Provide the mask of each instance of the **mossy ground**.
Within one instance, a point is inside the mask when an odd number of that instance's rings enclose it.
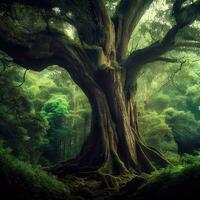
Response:
[[[5,151],[0,150],[0,191],[1,197],[6,194],[6,199],[23,200],[66,200],[70,199],[89,200],[119,200],[123,199],[132,200],[130,199],[139,200],[161,200],[193,199],[191,200],[199,199],[198,197],[200,189],[200,156],[193,157],[189,157],[189,159],[184,160],[184,164],[160,170],[155,172],[150,175],[144,174],[141,176],[119,176],[117,177],[109,175],[96,174],[91,176],[79,177],[72,175],[58,180],[56,177],[51,175],[39,168],[18,160],[9,155],[7,155]]]
[[[192,200],[199,199],[200,185],[200,162],[198,157],[195,162],[189,164],[179,165],[174,167],[170,167],[165,169],[162,169],[151,174],[152,175],[147,175],[145,179],[136,178],[127,183],[125,187],[121,188],[119,192],[115,194],[108,199],[117,200],[122,199],[133,200],[131,199],[138,200],[177,200],[181,199],[182,200]]]
[[[25,200],[37,200],[42,199],[47,200],[58,200],[67,199],[70,193],[68,187],[64,183],[60,181],[55,177],[49,174],[43,170],[37,167],[33,167],[33,166],[29,164],[14,158],[1,149],[0,150],[0,193],[2,196],[6,195],[6,199]]]

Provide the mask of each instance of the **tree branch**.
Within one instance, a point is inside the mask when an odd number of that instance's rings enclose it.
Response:
[[[26,68],[35,70],[39,71],[51,65],[60,65],[68,69],[75,69],[80,70],[84,67],[82,62],[85,58],[89,63],[89,59],[83,49],[77,45],[71,42],[66,36],[59,34],[50,34],[45,32],[34,34],[29,34],[21,33],[17,31],[10,27],[7,23],[2,20],[0,23],[0,49],[6,53],[11,57],[12,57],[14,62]],[[92,72],[92,68],[88,69],[88,73]]]
[[[43,33],[31,34],[26,34],[18,32],[12,28],[11,28],[4,22],[0,20],[0,49],[6,53],[13,58],[13,62],[22,66],[27,69],[31,69],[36,71],[40,71],[49,66],[53,65],[57,65],[67,70],[72,78],[82,89],[90,97],[92,93],[92,88],[96,88],[100,87],[96,84],[95,78],[95,74],[96,66],[92,62],[87,54],[87,50],[73,43],[62,35],[58,34],[49,34]]]
[[[183,48],[181,47],[185,48],[183,47],[189,48],[187,47],[194,48],[200,48],[200,42],[196,41],[183,41],[176,43],[174,47],[175,48],[180,48],[178,47]]]
[[[80,40],[83,44],[99,46],[103,49],[106,56],[110,56],[111,52],[112,54],[114,50],[115,35],[114,30],[114,26],[105,6],[105,0],[90,0],[84,1],[86,0],[83,1],[87,4],[87,15],[84,13],[81,14],[85,16],[82,19],[78,20],[80,17],[80,12],[84,12],[82,11],[81,11],[77,13],[75,11],[75,17],[77,25],[76,26],[77,30]]]
[[[186,6],[181,6],[188,0],[176,0],[173,6],[173,13],[172,13],[175,18],[176,22],[176,24],[180,26],[180,27],[184,27],[190,24],[196,19],[199,17],[200,4],[200,0],[198,0],[195,2],[191,4]]]
[[[116,39],[116,43],[117,59],[120,63],[124,58],[125,60],[128,50],[128,44],[132,33],[141,18],[146,10],[150,5],[153,1],[154,0],[121,0],[117,8],[114,16],[113,19],[115,25]]]
[[[127,95],[129,99],[132,95],[132,90],[137,87],[136,86],[136,80],[139,73],[139,72],[145,63],[151,62],[155,60],[175,46],[175,38],[178,32],[184,28],[186,26],[191,24],[200,14],[199,12],[200,0],[190,5],[183,8],[181,7],[183,2],[185,2],[185,0],[176,0],[175,4],[174,5],[174,9],[176,16],[176,25],[171,28],[167,33],[163,39],[162,41],[158,41],[148,47],[144,48],[145,49],[138,50],[130,54],[126,61],[123,64],[126,70],[126,75],[125,88]],[[178,2],[179,4],[176,3]]]
[[[2,0],[0,3],[0,9],[5,10],[8,12],[12,9],[12,7],[16,2],[26,6],[30,6],[34,8],[39,8],[39,10],[44,12],[47,23],[50,18],[55,18],[60,20],[65,21],[72,25],[76,28],[79,38],[82,44],[97,46],[102,47],[106,55],[110,55],[114,48],[114,44],[115,40],[114,35],[114,27],[106,8],[105,4],[105,0],[65,0],[61,1],[53,0],[16,0],[18,1],[10,0]],[[54,8],[58,10],[57,14],[53,12]]]
[[[175,37],[178,32],[180,29],[177,25],[172,28],[171,28],[163,39],[162,41],[158,41],[153,44],[150,46],[143,49],[138,50],[130,54],[126,61],[124,62],[124,66],[128,72],[133,71],[135,74],[141,67],[141,66],[149,62],[153,61],[158,58],[163,54],[167,52],[168,50],[174,46],[175,42]]]
[[[115,38],[114,35],[114,27],[110,17],[108,14],[105,4],[105,0],[96,0],[96,3],[95,1],[91,1],[92,7],[93,10],[96,18],[96,22],[98,27],[102,33],[100,34],[103,34],[103,38],[102,45],[98,45],[101,46],[102,46],[104,50],[106,55],[108,55],[113,51],[114,47]],[[102,31],[102,26],[104,27],[103,29]]]
[[[25,69],[23,76],[23,78],[22,82],[18,85],[14,86],[15,87],[20,87],[25,83],[26,79],[26,75],[28,71],[28,69]]]
[[[157,61],[164,62],[175,63],[180,63],[180,60],[175,58],[174,58],[160,57],[154,60]]]

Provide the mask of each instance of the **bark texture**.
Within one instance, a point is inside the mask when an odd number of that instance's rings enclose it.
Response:
[[[91,104],[92,108],[92,120],[91,133],[83,146],[81,153],[76,159],[57,166],[53,169],[53,173],[60,175],[73,172],[82,171],[98,170],[103,173],[107,173],[116,175],[123,174],[130,172],[134,172],[138,173],[143,172],[149,172],[153,170],[157,167],[162,167],[169,164],[159,152],[154,149],[148,147],[142,142],[138,128],[136,104],[133,97],[131,99],[127,99],[124,91],[124,75],[122,69],[105,69],[99,71],[96,75],[97,81],[95,85],[90,84],[90,87],[82,88],[86,93]]]

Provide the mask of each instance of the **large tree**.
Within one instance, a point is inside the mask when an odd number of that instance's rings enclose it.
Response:
[[[185,42],[177,44],[175,39],[177,35],[182,29],[191,24],[199,17],[200,1],[194,1],[191,3],[185,0],[172,0],[173,6],[172,13],[175,20],[174,24],[167,32],[163,38],[145,48],[128,53],[128,46],[130,39],[134,37],[134,31],[146,11],[153,2],[153,0],[127,0],[115,1],[93,0],[2,0],[0,2],[1,15],[0,22],[0,49],[12,57],[14,62],[26,68],[39,71],[51,65],[58,65],[68,71],[72,78],[84,92],[88,98],[92,108],[92,117],[91,132],[80,153],[74,160],[64,163],[55,168],[54,173],[61,174],[71,170],[95,170],[99,169],[106,173],[121,174],[129,171],[144,172],[148,172],[156,168],[154,166],[166,166],[168,163],[160,153],[154,149],[146,146],[142,141],[138,130],[137,115],[135,96],[137,88],[137,78],[139,73],[145,64],[158,60],[175,62],[175,60],[161,57],[165,53],[178,46],[194,46],[198,44]],[[15,11],[16,3],[32,9],[40,14],[46,24],[45,28],[41,31],[32,31],[26,32],[15,27],[10,21],[18,20]],[[52,27],[51,22],[52,19],[70,24],[76,30],[77,36],[76,40],[72,40],[63,33]],[[118,4],[113,12],[109,12],[106,5],[113,2]]]

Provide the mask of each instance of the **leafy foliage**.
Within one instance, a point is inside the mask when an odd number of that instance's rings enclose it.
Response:
[[[184,62],[184,65],[175,66],[178,64],[168,64],[163,70],[163,66],[159,62],[154,64],[150,69],[146,70],[139,80],[139,91],[146,91],[137,95],[139,104],[140,120],[141,131],[144,136],[146,143],[155,146],[157,147],[160,142],[160,150],[164,153],[170,142],[165,138],[161,139],[165,129],[171,134],[171,140],[177,144],[179,154],[190,153],[200,148],[199,117],[199,97],[198,93],[199,85],[199,63],[195,54],[190,54],[191,58]],[[197,62],[191,61],[193,56],[193,60],[197,60]],[[170,157],[174,158],[174,156],[167,155]]]
[[[140,122],[141,132],[143,133],[144,141],[149,145],[154,147],[162,152],[171,159],[176,159],[177,157],[177,145],[174,139],[171,128],[168,125],[165,121],[165,116],[162,114],[158,114],[158,113],[154,111],[155,112],[149,112],[145,114],[140,118]]]
[[[85,96],[81,92],[71,81],[67,73],[55,67],[53,67],[39,74],[39,73],[29,71],[26,75],[24,84],[23,79],[24,73],[22,69],[14,67],[10,67],[5,70],[0,78],[1,89],[0,102],[0,129],[1,133],[0,137],[7,146],[11,148],[14,155],[21,159],[30,161],[36,164],[38,163],[46,165],[50,162],[56,162],[72,158],[78,153],[89,131],[90,115],[90,107]],[[38,81],[38,76],[40,76],[40,81]]]

